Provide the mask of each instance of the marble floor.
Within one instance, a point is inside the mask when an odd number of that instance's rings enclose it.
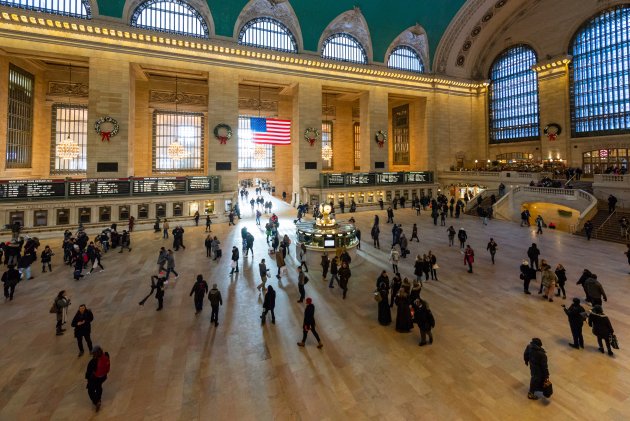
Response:
[[[276,324],[259,325],[262,299],[256,290],[258,259],[268,256],[264,236],[244,205],[244,217],[236,227],[213,224],[213,232],[223,243],[224,258],[217,263],[205,258],[203,227],[186,227],[186,250],[175,253],[180,276],[175,287],[166,291],[164,312],[157,312],[154,298],[141,308],[137,303],[148,291],[160,246],[172,244],[151,231],[134,232],[132,253],[107,253],[102,261],[106,270],[75,282],[68,267],[62,266],[61,235],[42,241],[56,250],[53,273],[42,274],[35,264],[35,279],[19,284],[14,301],[0,304],[0,420],[360,420],[502,420],[577,419],[626,420],[630,418],[630,303],[630,278],[623,245],[593,241],[550,230],[537,237],[532,229],[496,220],[485,226],[469,215],[446,223],[465,227],[476,254],[475,274],[467,274],[459,248],[448,246],[445,227],[434,226],[427,213],[418,217],[409,208],[395,212],[409,238],[412,223],[419,224],[421,241],[411,246],[412,256],[432,250],[438,259],[440,282],[427,282],[421,296],[428,300],[436,318],[435,344],[418,348],[419,331],[403,334],[377,323],[377,305],[371,296],[379,270],[389,267],[387,251],[392,237],[383,212],[370,211],[354,214],[366,240],[375,212],[381,216],[383,250],[376,250],[365,240],[360,254],[364,263],[354,267],[347,300],[342,300],[339,288],[331,289],[321,280],[319,267],[312,267],[306,291],[316,306],[316,318],[324,346],[320,351],[310,336],[306,348],[298,348],[304,307],[297,302],[295,259],[289,258],[289,278],[270,282],[277,287]],[[55,316],[47,312],[54,297],[63,288],[72,297],[71,317],[82,302],[94,311],[93,340],[110,353],[113,367],[104,388],[102,410],[96,415],[86,393],[84,375],[89,356],[77,357],[76,343],[70,330],[63,337],[54,336]],[[610,299],[605,308],[613,323],[622,348],[612,358],[599,353],[589,327],[585,327],[586,350],[578,351],[567,346],[571,333],[560,304],[583,294],[576,282],[584,267],[598,274]],[[568,299],[548,303],[535,294],[524,296],[517,269],[531,241],[537,242],[544,258],[554,265],[560,262],[568,269]],[[528,401],[529,369],[523,363],[522,352],[532,336],[540,336],[547,351],[555,393],[551,400]],[[207,300],[202,315],[196,316],[189,291],[199,272],[212,284],[217,282],[224,298],[219,327],[210,326]],[[255,257],[244,258],[239,276],[229,278],[229,250],[233,244],[240,245],[240,228],[245,225],[256,234]],[[281,217],[280,233],[292,235],[293,209],[274,200]],[[485,248],[490,236],[499,243],[496,265],[492,265]],[[412,275],[413,258],[404,259],[401,268],[402,275]]]

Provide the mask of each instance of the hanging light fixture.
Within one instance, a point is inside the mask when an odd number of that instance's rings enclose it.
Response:
[[[267,153],[266,148],[262,145],[256,145],[254,148],[253,155],[255,160],[257,160],[261,161],[265,159],[267,155]]]
[[[333,150],[331,146],[330,145],[330,135],[328,135],[327,142],[326,144],[322,146],[322,159],[326,161],[331,161],[333,157]],[[328,114],[327,95],[325,92],[324,97],[324,103],[325,101],[324,107],[325,115],[324,124],[328,124]],[[322,131],[322,135],[324,133],[323,129]]]
[[[56,155],[59,159],[66,160],[72,160],[78,158],[80,153],[80,148],[78,144],[72,140],[69,130],[66,138],[59,141],[56,146]],[[72,85],[72,65],[70,62],[69,67],[69,88],[68,92],[69,96],[68,101],[70,112],[72,109],[71,105]]]
[[[174,161],[178,161],[187,158],[188,154],[185,147],[180,143],[176,133],[175,140],[168,145],[167,151],[167,155],[170,159]],[[179,95],[178,94],[178,77],[176,74],[176,83],[175,104],[176,108],[175,112],[176,116],[175,117],[177,122],[179,117],[178,110]],[[176,129],[178,132],[179,127],[176,122]]]

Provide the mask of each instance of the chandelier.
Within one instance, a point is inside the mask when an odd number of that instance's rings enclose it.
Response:
[[[267,157],[267,153],[266,148],[262,145],[255,145],[253,155],[255,160],[263,160]]]
[[[80,152],[80,148],[78,144],[71,139],[69,134],[66,139],[64,139],[57,143],[56,150],[56,155],[59,159],[66,160],[71,160],[75,159],[79,156]]]
[[[329,161],[333,158],[333,151],[330,145],[324,145],[322,148],[322,159]]]
[[[167,152],[168,157],[172,160],[176,160],[177,161],[186,158],[188,155],[186,148],[176,139],[168,145]]]

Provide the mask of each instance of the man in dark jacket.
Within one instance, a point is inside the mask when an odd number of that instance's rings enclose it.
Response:
[[[394,223],[393,217],[394,219],[394,213],[391,207],[388,207],[387,212],[387,223]]]
[[[303,327],[303,336],[302,341],[297,343],[297,346],[304,347],[308,332],[311,331],[315,337],[318,343],[317,349],[318,348],[322,349],[323,345],[317,332],[315,329],[316,325],[314,317],[315,308],[312,303],[312,298],[306,298],[306,307],[304,312]]]
[[[91,323],[93,320],[93,314],[91,310],[87,309],[85,304],[81,304],[70,325],[74,328],[74,334],[78,344],[79,352],[78,356],[80,357],[84,354],[83,339],[84,337],[89,351],[92,354],[92,343],[90,335],[91,333]]]
[[[435,327],[435,322],[434,317],[426,302],[420,299],[416,299],[413,305],[414,311],[414,321],[418,326],[420,330],[420,338],[419,346],[425,346],[427,343],[427,335],[428,337],[428,343],[433,344],[433,338],[431,330]]]
[[[532,243],[527,252],[527,254],[530,260],[530,267],[534,268],[535,265],[535,270],[538,271],[539,269],[539,261],[540,251],[537,247],[536,243]]]
[[[196,311],[195,315],[199,314],[203,308],[203,300],[205,296],[208,292],[208,285],[201,274],[198,274],[196,280],[196,281],[191,290],[189,296],[192,296],[194,293],[194,302]]]
[[[109,354],[103,351],[100,346],[95,345],[92,353],[93,357],[88,364],[86,371],[85,377],[87,381],[87,387],[89,396],[95,407],[97,413],[101,408],[102,384],[106,381],[110,368],[110,361]]]
[[[263,311],[261,317],[260,315],[261,320],[261,324],[265,324],[266,320],[266,316],[268,312],[271,312],[272,320],[272,324],[275,324],[275,315],[274,311],[275,307],[276,292],[271,285],[267,288],[267,292],[264,298],[263,305]]]
[[[7,299],[11,301],[13,299],[15,288],[20,280],[20,272],[16,269],[14,265],[9,265],[8,270],[3,273],[2,277],[2,281],[4,284],[4,292],[5,300]]]
[[[213,323],[214,321],[215,327],[218,326],[218,318],[219,306],[222,305],[222,297],[220,292],[217,287],[217,284],[215,283],[210,291],[209,290],[208,296],[211,306],[211,323]]]
[[[530,382],[530,386],[528,394],[528,398],[534,400],[539,399],[535,394],[536,391],[542,391],[544,383],[549,377],[547,358],[545,351],[542,347],[542,341],[538,338],[533,338],[529,345],[526,348],[524,354],[524,361],[526,365],[529,365],[531,377]]]
[[[576,285],[581,285],[583,288],[586,297],[585,300],[587,302],[591,302],[591,300],[589,296],[588,295],[587,289],[585,283],[587,279],[591,278],[592,274],[591,273],[588,269],[583,269],[583,273],[579,279],[576,283]]]
[[[532,294],[529,290],[529,285],[531,281],[536,279],[536,271],[530,266],[528,261],[524,259],[520,267],[520,277],[523,281],[524,293],[527,294]]]
[[[601,284],[598,280],[596,274],[591,273],[591,276],[585,281],[584,285],[587,295],[590,299],[593,306],[598,305],[602,306],[602,299],[607,302],[607,297]]]
[[[569,308],[566,308],[566,306],[562,305],[564,311],[568,318],[573,339],[573,343],[568,344],[575,349],[584,348],[584,341],[582,333],[583,325],[587,314],[585,309],[580,304],[580,298],[574,298],[573,302]]]
[[[383,270],[379,277],[377,278],[376,285],[376,289],[378,290],[381,283],[385,283],[388,289],[389,289],[390,285],[389,276],[388,278],[387,271]]]
[[[230,275],[234,273],[235,272],[239,272],[238,262],[239,258],[239,251],[237,247],[233,245],[232,251],[231,262],[232,268],[230,272]]]

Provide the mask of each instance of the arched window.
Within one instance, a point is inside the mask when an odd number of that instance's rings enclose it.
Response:
[[[288,28],[280,22],[272,18],[266,17],[261,17],[247,22],[242,28],[239,35],[238,43],[244,45],[269,49],[283,52],[298,53],[297,44],[294,36]]]
[[[518,45],[503,52],[497,57],[490,70],[489,103],[490,129],[490,143],[497,143],[540,139],[538,84],[537,73],[531,68],[537,61],[535,52],[529,47],[525,45]]]
[[[209,33],[207,24],[199,12],[183,0],[147,0],[136,8],[132,15],[131,22],[132,26],[144,29],[155,30],[176,34],[207,38]]]
[[[400,45],[391,51],[388,61],[388,67],[391,68],[400,70],[420,73],[424,73],[424,66],[420,57],[416,51],[410,47],[405,45]]]
[[[91,19],[91,10],[89,0],[4,0],[0,0],[0,5],[50,13],[86,19]]]
[[[361,44],[351,35],[344,33],[338,33],[330,36],[323,42],[322,49],[322,58],[361,64],[367,64],[367,55],[365,50]]]
[[[626,5],[607,10],[590,20],[575,34],[568,53],[574,57],[570,65],[570,86],[572,135],[576,137],[587,136],[630,133],[630,84],[629,80],[630,62],[630,6]]]

